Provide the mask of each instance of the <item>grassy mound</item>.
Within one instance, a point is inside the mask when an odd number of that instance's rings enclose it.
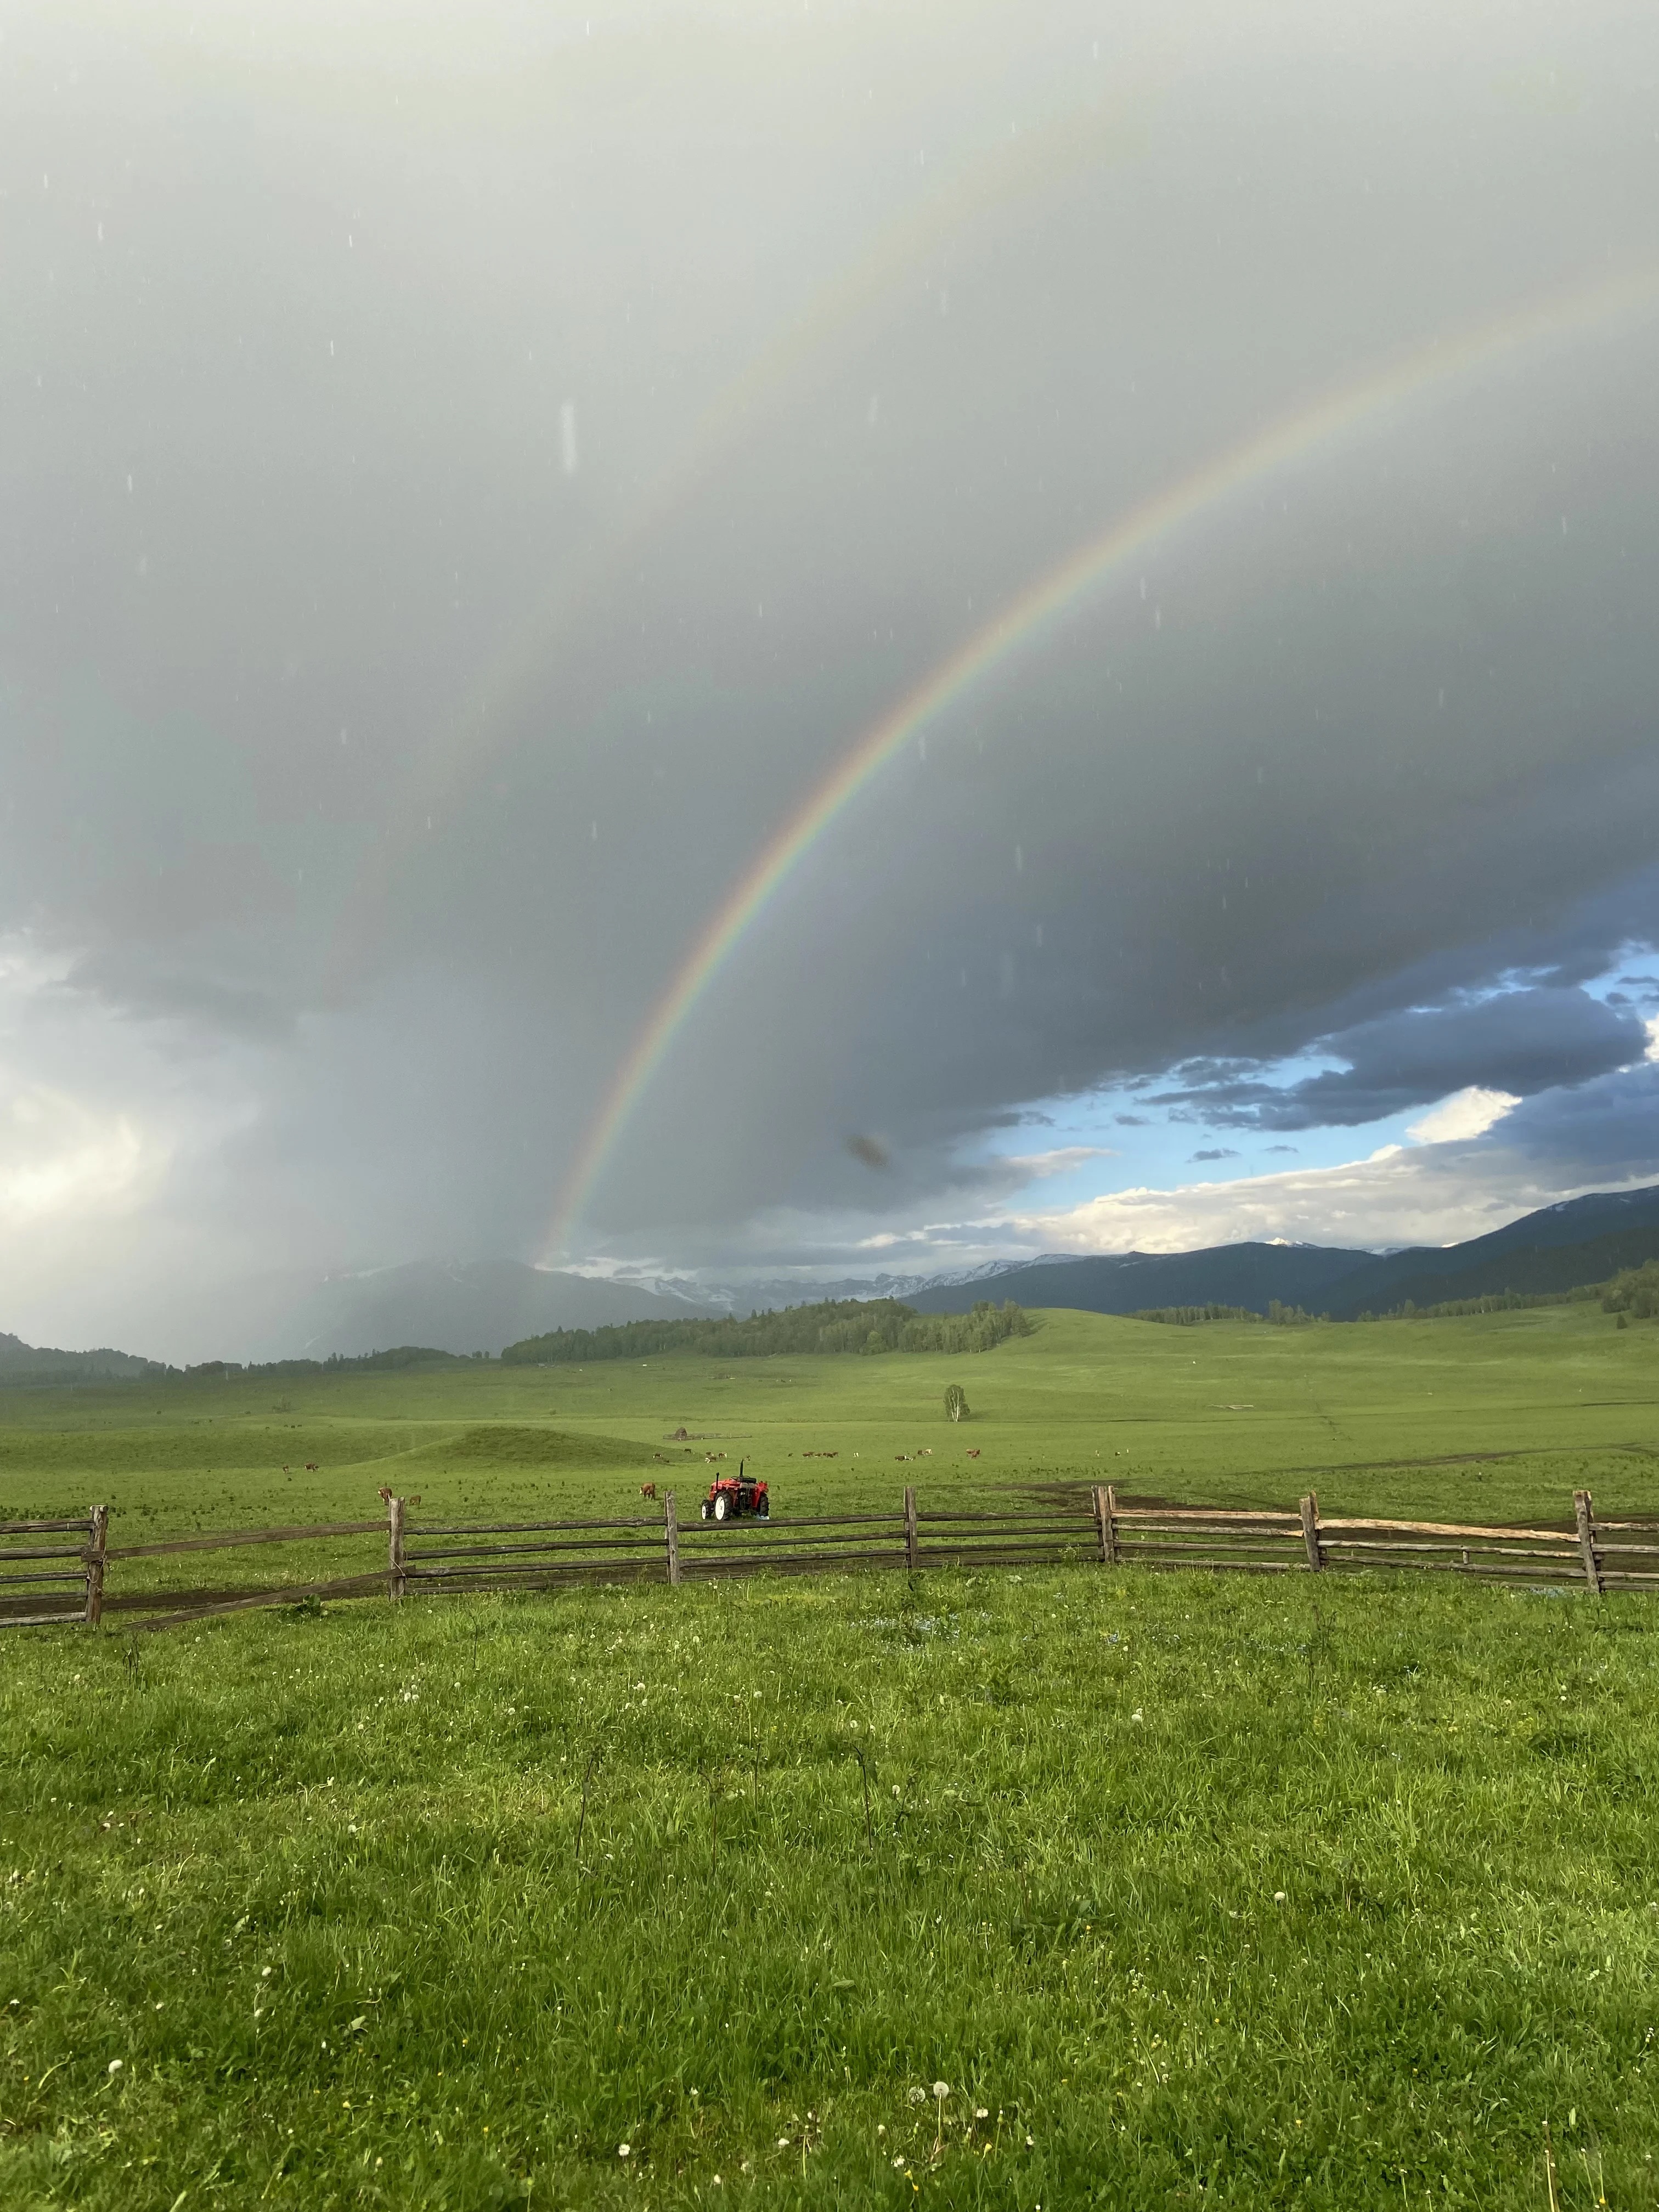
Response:
[[[589,1435],[502,1423],[472,1426],[451,1437],[440,1439],[406,1457],[410,1466],[428,1458],[443,1467],[489,1467],[511,1469],[618,1467],[631,1468],[654,1463],[652,1448],[615,1437]]]

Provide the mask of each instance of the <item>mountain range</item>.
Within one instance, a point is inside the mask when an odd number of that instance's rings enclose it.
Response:
[[[0,1331],[0,1386],[127,1380],[167,1371],[161,1364],[108,1348],[76,1352],[29,1346],[14,1334]]]
[[[498,1353],[507,1344],[560,1328],[593,1328],[630,1321],[705,1316],[722,1310],[661,1288],[648,1289],[568,1273],[540,1269],[511,1259],[471,1262],[423,1261],[326,1279],[307,1294],[280,1322],[281,1357],[324,1358],[331,1353],[359,1355],[398,1345],[422,1346],[457,1352]]]
[[[987,1295],[1031,1307],[1060,1307],[1113,1314],[1213,1303],[1265,1312],[1271,1300],[1342,1320],[1396,1309],[1408,1302],[1422,1306],[1507,1291],[1551,1292],[1598,1281],[1659,1255],[1659,1185],[1632,1192],[1590,1194],[1541,1209],[1479,1238],[1442,1248],[1410,1248],[1386,1255],[1317,1245],[1241,1243],[1184,1253],[1051,1256],[958,1282],[937,1279],[902,1295],[921,1312],[963,1313]]]
[[[516,1261],[425,1261],[331,1277],[288,1300],[251,1345],[215,1346],[215,1351],[262,1360],[355,1357],[412,1345],[453,1353],[498,1353],[506,1345],[559,1328],[593,1328],[629,1321],[745,1313],[831,1297],[898,1297],[924,1314],[965,1313],[981,1298],[1121,1315],[1164,1307],[1217,1304],[1265,1312],[1273,1300],[1338,1320],[1498,1293],[1565,1291],[1659,1257],[1659,1185],[1632,1192],[1595,1194],[1549,1206],[1480,1237],[1443,1248],[1413,1248],[1382,1255],[1349,1248],[1247,1242],[1176,1254],[1053,1255],[920,1280],[896,1275],[815,1285],[788,1279],[733,1286],[631,1284],[533,1267]],[[0,1332],[0,1384],[114,1381],[166,1371],[161,1364],[111,1349],[81,1352],[36,1348]]]

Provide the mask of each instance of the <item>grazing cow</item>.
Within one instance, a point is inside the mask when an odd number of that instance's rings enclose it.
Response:
[[[306,1462],[305,1467],[305,1471],[313,1472],[319,1471],[319,1463],[315,1462]]]
[[[657,1496],[657,1486],[655,1481],[646,1481],[640,1486],[640,1494],[642,1499],[654,1500]]]
[[[981,1455],[979,1448],[971,1448],[968,1450],[967,1456],[975,1459]]]
[[[684,1442],[688,1440],[688,1430],[682,1425],[673,1432],[670,1441]]]

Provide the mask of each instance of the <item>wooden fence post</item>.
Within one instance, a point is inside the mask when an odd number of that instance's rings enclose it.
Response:
[[[919,1534],[915,1492],[914,1487],[907,1486],[904,1491],[904,1524],[907,1565],[913,1571],[919,1566]]]
[[[108,1506],[100,1504],[91,1508],[89,1542],[86,1557],[87,1569],[86,1576],[87,1589],[85,1620],[89,1626],[97,1626],[100,1623],[104,1589],[108,1514]]]
[[[665,1526],[668,1581],[670,1584],[678,1586],[681,1581],[676,1498],[672,1490],[666,1493],[665,1500]]]
[[[1578,1490],[1574,1492],[1575,1519],[1586,1580],[1592,1595],[1599,1599],[1604,1593],[1595,1545],[1592,1495],[1588,1490]]]
[[[1102,1565],[1117,1565],[1117,1552],[1115,1531],[1115,1504],[1114,1488],[1109,1486],[1097,1486],[1094,1490],[1094,1504]]]
[[[401,1497],[394,1495],[387,1498],[389,1548],[388,1561],[388,1597],[392,1603],[401,1601],[405,1595],[404,1528],[405,1500]]]
[[[1309,1568],[1314,1571],[1322,1571],[1324,1564],[1318,1531],[1317,1494],[1310,1492],[1299,1500],[1299,1509]]]

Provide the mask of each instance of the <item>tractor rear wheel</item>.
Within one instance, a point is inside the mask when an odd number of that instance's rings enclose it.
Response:
[[[726,1494],[721,1492],[715,1498],[713,1508],[713,1516],[716,1522],[723,1522],[728,1518],[730,1505]]]
[[[769,1520],[769,1499],[762,1498],[757,1507],[757,1517],[763,1521]]]

